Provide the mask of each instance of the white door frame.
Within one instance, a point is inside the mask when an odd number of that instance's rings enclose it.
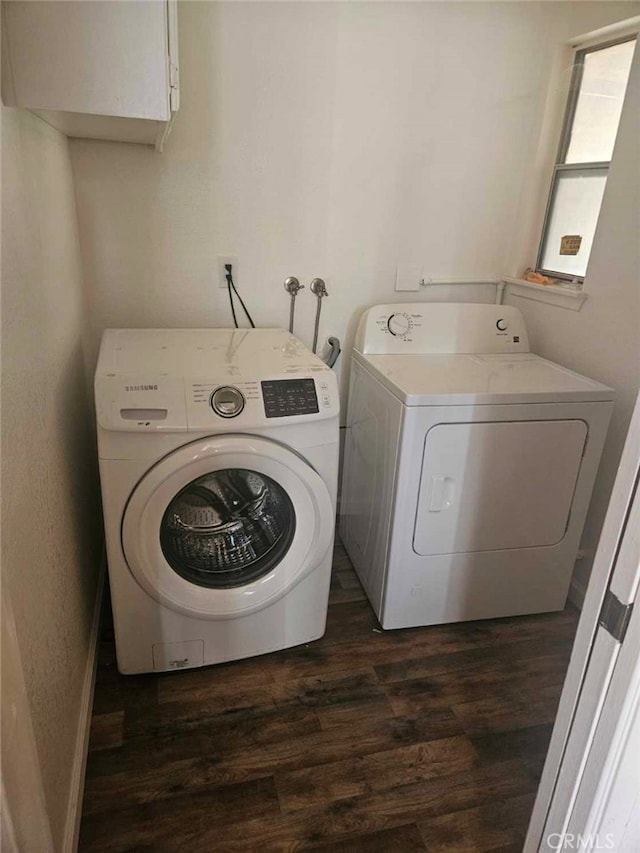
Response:
[[[576,637],[547,757],[524,848],[525,853],[564,849],[570,849],[570,836],[583,833],[600,807],[593,799],[597,796],[607,798],[610,793],[601,786],[602,764],[612,748],[611,762],[615,761],[615,744],[610,740],[616,732],[617,743],[624,741],[633,718],[634,663],[640,650],[640,612],[634,608],[623,645],[599,624],[606,594],[615,595],[622,606],[634,601],[640,579],[638,531],[640,527],[640,395],[635,408],[601,536]]]
[[[611,681],[587,759],[566,832],[578,837],[598,839],[601,848],[614,850],[618,853],[636,853],[640,848],[640,608],[636,605],[633,609],[624,641],[621,646]],[[631,560],[640,567],[640,495],[637,491],[629,526],[632,530],[623,543],[628,553],[618,559]]]

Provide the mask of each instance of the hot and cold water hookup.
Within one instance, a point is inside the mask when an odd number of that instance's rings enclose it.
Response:
[[[313,344],[312,349],[315,354],[317,350],[317,342],[322,303],[322,299],[328,295],[324,280],[315,277],[310,284],[310,289],[317,299],[317,305],[314,329]]]
[[[295,309],[295,303],[296,297],[299,291],[304,288],[296,277],[290,276],[285,279],[284,288],[290,295],[290,305],[289,328],[289,332],[293,333]]]
[[[321,278],[314,278],[310,285],[310,289],[317,299],[317,305],[314,329],[313,346],[313,352],[316,353],[319,327],[322,304],[322,298],[328,296],[325,283]],[[285,290],[290,294],[290,306],[289,329],[290,333],[293,333],[295,309],[295,302],[298,292],[304,288],[296,277],[290,276],[285,280],[284,285]],[[331,349],[326,361],[329,368],[334,366],[341,351],[339,338],[333,337],[329,337],[328,342]]]

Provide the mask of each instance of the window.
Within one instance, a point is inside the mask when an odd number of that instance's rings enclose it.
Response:
[[[552,277],[580,282],[584,279],[607,178],[636,40],[632,38],[577,51],[561,139],[546,212],[537,264],[538,270]]]

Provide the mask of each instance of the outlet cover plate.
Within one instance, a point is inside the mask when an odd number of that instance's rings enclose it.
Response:
[[[407,262],[398,264],[396,274],[395,291],[405,291],[418,292],[420,289],[420,285],[422,277],[422,264],[418,262]]]

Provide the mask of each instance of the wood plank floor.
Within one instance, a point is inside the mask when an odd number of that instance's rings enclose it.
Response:
[[[316,643],[245,661],[165,675],[119,676],[112,641],[102,642],[93,714],[80,841],[80,853],[209,853],[213,851],[329,851],[467,853],[520,853],[579,616],[571,608],[561,613],[382,633],[341,545],[336,545],[327,633]]]

